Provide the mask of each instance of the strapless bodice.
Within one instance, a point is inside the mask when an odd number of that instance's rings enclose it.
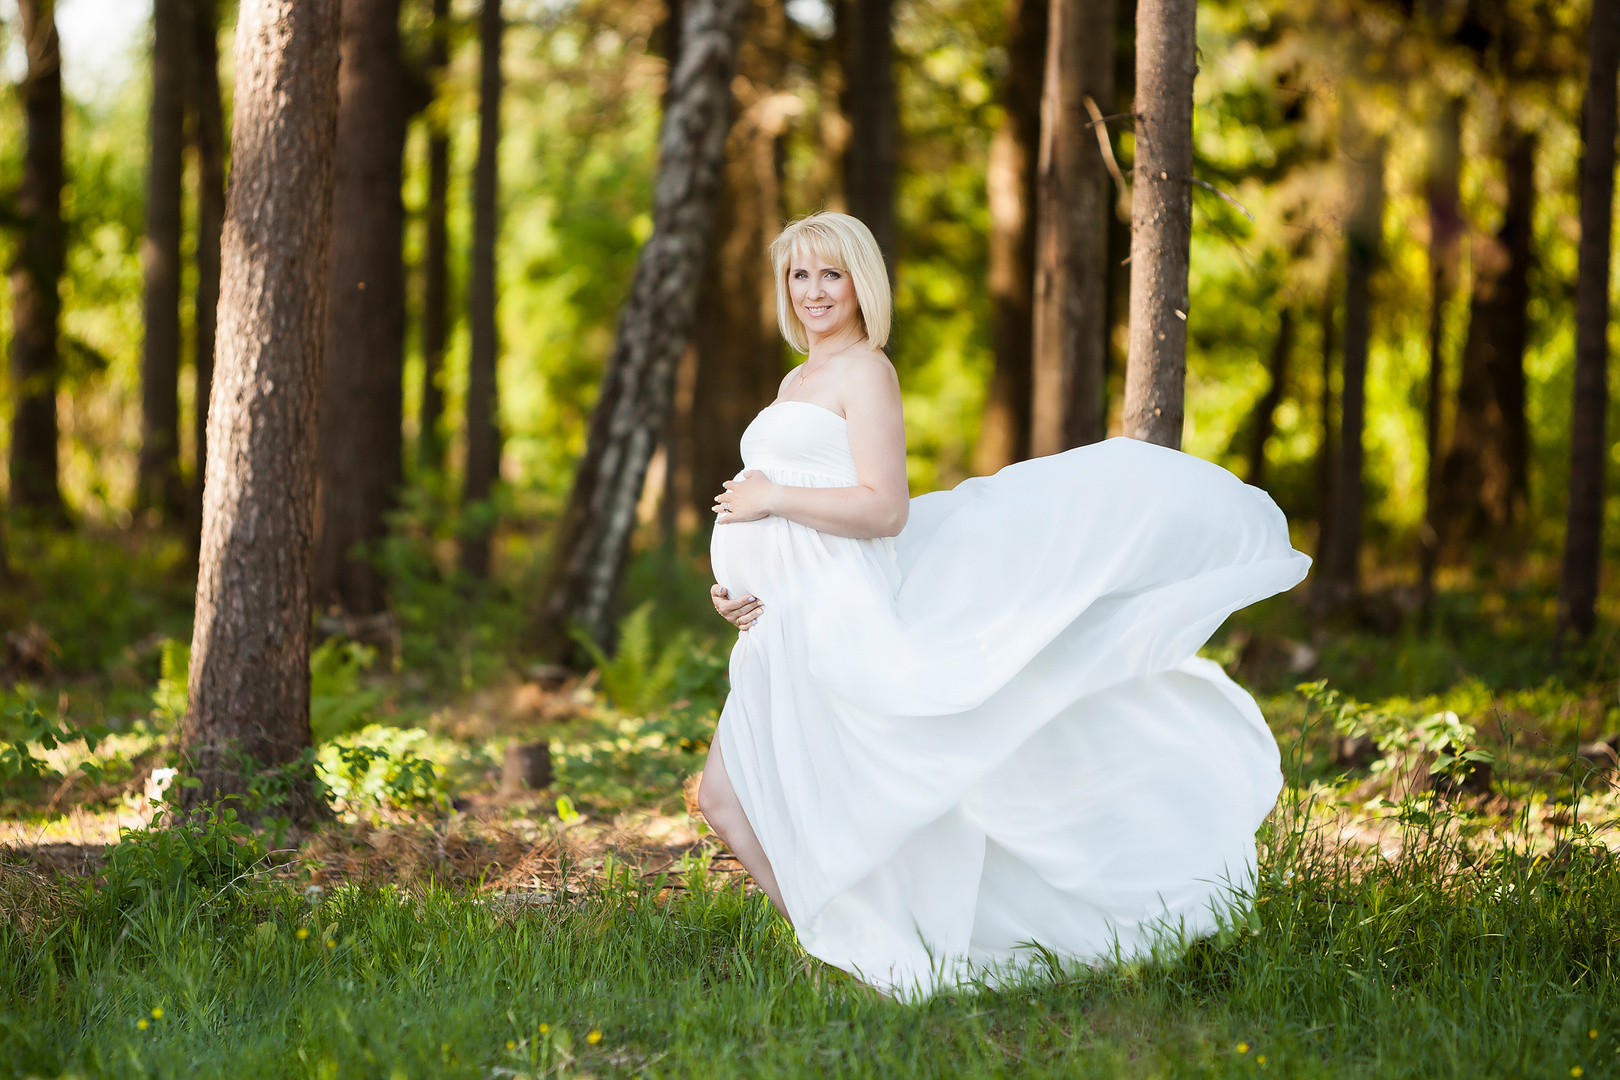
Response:
[[[844,418],[821,406],[799,401],[786,401],[769,405],[755,417],[742,436],[740,449],[745,469],[759,469],[780,483],[779,473],[797,474],[799,486],[840,486],[856,484],[857,476]],[[832,482],[828,484],[804,483],[808,476]]]

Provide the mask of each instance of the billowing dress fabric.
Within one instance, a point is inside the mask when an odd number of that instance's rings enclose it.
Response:
[[[772,864],[801,942],[810,953],[903,997],[921,996],[972,975],[1002,978],[1034,958],[1034,944],[1072,963],[1139,954],[1169,936],[1188,938],[1212,931],[1255,869],[1255,834],[1281,788],[1278,747],[1251,697],[1197,651],[1231,612],[1301,582],[1310,560],[1291,548],[1284,517],[1266,494],[1211,463],[1140,441],[1117,439],[1018,464],[911,501],[909,524],[895,540],[840,538],[776,517],[715,527],[711,551],[716,579],[735,596],[759,595],[765,612],[730,655],[731,690],[716,735],[740,803]],[[783,485],[848,487],[857,481],[843,417],[810,403],[785,402],[763,410],[742,437],[743,463]]]

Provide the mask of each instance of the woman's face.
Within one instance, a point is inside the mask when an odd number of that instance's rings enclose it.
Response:
[[[859,324],[860,313],[853,281],[844,269],[828,262],[811,252],[800,249],[794,251],[788,270],[789,293],[794,309],[812,340],[837,334]]]

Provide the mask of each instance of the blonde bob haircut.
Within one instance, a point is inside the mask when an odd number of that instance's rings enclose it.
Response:
[[[809,353],[808,333],[792,304],[787,280],[795,253],[813,257],[846,272],[852,280],[861,318],[869,343],[880,350],[887,343],[891,321],[892,300],[887,271],[878,244],[867,226],[856,218],[842,213],[821,211],[789,223],[770,245],[776,288],[778,324],[783,337],[799,353]]]

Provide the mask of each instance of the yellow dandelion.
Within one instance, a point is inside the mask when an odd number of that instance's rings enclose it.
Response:
[[[1262,1055],[1257,1055],[1256,1060],[1257,1065],[1263,1066],[1266,1061],[1265,1055],[1261,1054]]]
[[[512,1040],[507,1040],[505,1044],[506,1049],[510,1050],[516,1050],[516,1043]]]
[[[139,1030],[146,1030],[149,1026],[149,1021],[144,1017],[138,1020],[137,1026]]]
[[[308,928],[301,926],[296,932],[296,936],[298,940],[304,940],[308,938],[309,934]]]
[[[330,939],[326,941],[326,947],[329,949],[335,949],[335,940]]]
[[[594,1045],[600,1042],[602,1037],[602,1032],[598,1029],[593,1029],[587,1036],[587,1042]]]
[[[164,1011],[161,1006],[153,1007],[151,1011],[151,1016],[155,1019],[160,1019],[164,1016]]]
[[[1249,1045],[1245,1042],[1239,1042],[1235,1047],[1237,1054],[1246,1054],[1249,1050]]]
[[[1583,1068],[1579,1065],[1575,1065],[1570,1070],[1570,1076],[1577,1078],[1583,1076],[1584,1072]]]
[[[1588,1032],[1589,1039],[1596,1039],[1598,1036],[1598,1031],[1595,1029],[1590,1029]]]
[[[539,1033],[543,1035],[548,1033],[550,1029],[549,1024],[541,1023],[538,1029]]]

